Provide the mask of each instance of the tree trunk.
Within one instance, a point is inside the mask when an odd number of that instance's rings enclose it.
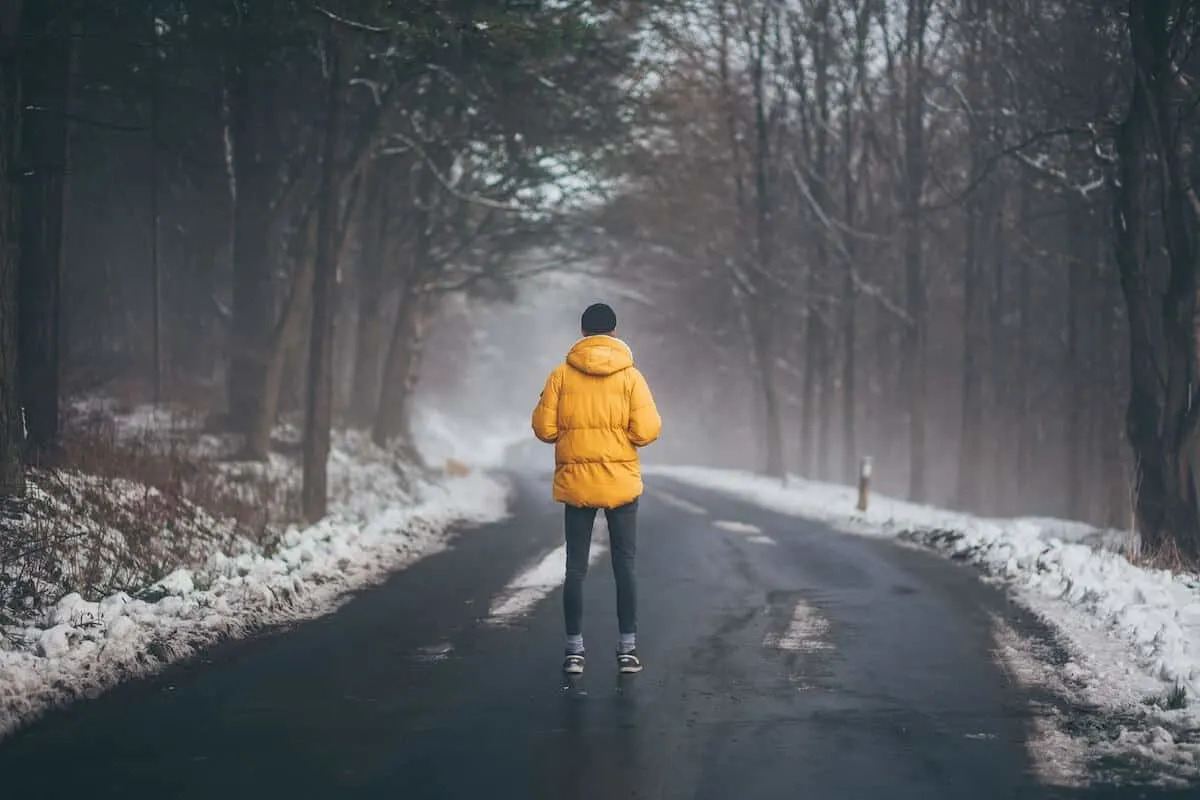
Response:
[[[233,268],[231,321],[227,383],[229,419],[232,431],[248,433],[266,387],[266,354],[272,330],[273,303],[267,234],[270,224],[271,175],[262,158],[265,129],[269,123],[256,100],[252,79],[260,68],[252,65],[259,60],[247,31],[237,30],[236,57],[230,74],[228,87],[232,159],[233,215],[231,257]]]
[[[1128,405],[1127,392],[1123,392],[1118,403],[1117,398],[1105,397],[1104,412],[1098,423],[1100,430],[1098,437],[1099,456],[1097,465],[1102,473],[1098,524],[1119,530],[1130,529],[1132,507],[1128,466],[1128,452],[1125,448],[1121,410]],[[1097,385],[1126,385],[1119,355],[1124,332],[1119,328],[1117,307],[1122,302],[1121,287],[1111,251],[1106,248],[1099,253],[1098,263],[1102,265],[1103,296],[1099,306],[1098,328],[1102,337],[1100,346],[1101,360]]]
[[[296,263],[291,289],[280,318],[267,347],[263,385],[246,438],[245,459],[266,460],[269,454],[270,436],[278,416],[285,368],[288,358],[303,341],[303,323],[310,309],[314,285],[315,259],[320,256],[314,252],[319,224],[310,213],[296,234],[294,255]]]
[[[808,307],[805,312],[805,363],[803,376],[802,399],[801,438],[803,451],[802,470],[805,477],[815,480],[819,479],[822,460],[819,451],[821,447],[819,431],[823,426],[822,419],[830,410],[822,404],[823,394],[819,387],[823,381],[824,351],[826,347],[825,332],[817,311],[813,306],[820,291],[817,275],[818,270],[815,264],[809,267],[807,283]]]
[[[29,456],[33,457],[56,446],[59,434],[60,350],[59,326],[62,265],[63,206],[67,137],[66,103],[69,91],[71,48],[69,9],[53,3],[25,4],[21,25],[25,46],[22,69],[24,115],[22,129],[24,175],[21,186],[21,214],[18,322],[20,395],[28,429]]]
[[[280,413],[283,398],[297,397],[299,393],[292,391],[289,369],[305,359],[300,351],[305,340],[303,324],[311,309],[318,231],[318,215],[311,206],[302,212],[300,224],[289,242],[288,259],[294,264],[291,287],[263,356],[264,372],[263,386],[246,438],[245,458],[264,461],[268,456],[271,434]],[[350,217],[359,204],[358,181],[350,184],[345,220],[340,223],[336,237],[334,264],[343,263]],[[334,197],[340,196],[340,190],[335,189]]]
[[[73,262],[72,239],[73,221],[70,217],[73,207],[73,195],[76,145],[79,127],[74,117],[79,103],[80,82],[76,77],[79,73],[81,49],[78,43],[82,40],[83,24],[80,14],[74,14],[70,26],[69,60],[67,68],[67,95],[64,102],[64,109],[66,114],[63,164],[65,172],[63,179],[61,224],[62,228],[60,257],[65,274]],[[58,353],[60,378],[69,368],[71,356],[71,345],[70,312],[65,306],[65,295],[60,301],[58,328]]]
[[[1030,365],[1025,356],[1030,324],[1030,300],[1034,252],[1027,241],[1015,253],[1013,259],[997,263],[991,281],[991,357],[992,383],[994,387],[997,419],[993,424],[1001,438],[1009,444],[1003,451],[1005,468],[996,472],[1005,478],[998,481],[997,492],[998,513],[1020,512],[1019,504],[1028,487],[1028,429],[1032,421],[1031,398],[1029,388]],[[1015,231],[1029,229],[1034,190],[1025,180],[1017,183]],[[1006,317],[1015,313],[1017,337],[1015,343],[1007,332]],[[1014,288],[1016,297],[1015,309],[1007,294]]]
[[[845,255],[847,262],[843,285],[843,408],[843,455],[842,480],[853,486],[858,479],[859,450],[857,421],[858,317],[858,286],[855,280],[862,250],[855,232],[858,221],[859,186],[869,186],[866,176],[870,174],[870,148],[865,142],[874,111],[869,101],[862,111],[864,142],[860,150],[859,177],[856,182],[853,161],[854,137],[854,102],[856,86],[867,80],[866,56],[871,14],[865,4],[856,4],[855,11],[854,81],[844,79],[842,99],[843,112],[842,149],[844,180],[844,213],[846,232],[843,238]],[[862,222],[869,222],[872,218],[869,193]]]
[[[330,447],[332,387],[332,346],[337,266],[336,262],[339,205],[335,161],[340,120],[341,59],[340,46],[330,22],[327,40],[329,71],[325,125],[318,204],[316,263],[313,281],[309,363],[304,434],[302,509],[305,519],[313,523],[325,516],[327,507],[327,464]]]
[[[842,304],[843,308],[843,342],[844,350],[842,380],[843,449],[842,480],[852,485],[857,477],[858,447],[856,429],[856,394],[857,288],[854,278],[857,268],[857,238],[849,232],[844,238],[847,262],[843,282]],[[843,101],[847,117],[843,123],[843,143],[844,217],[847,230],[852,232],[857,222],[856,208],[857,202],[852,163],[853,125],[850,117],[852,105],[850,83],[847,81]]]
[[[909,419],[909,498],[915,502],[924,502],[927,498],[926,453],[926,350],[927,328],[923,257],[923,217],[921,202],[925,179],[924,100],[925,38],[928,16],[927,0],[909,0],[906,23],[906,88],[904,118],[904,165],[903,210],[906,224],[904,234],[904,259],[907,305],[910,321],[906,329],[903,358]]]
[[[742,158],[743,139],[738,121],[740,104],[732,85],[730,62],[731,21],[725,1],[717,4],[718,18],[718,64],[734,191],[735,236],[738,248],[746,253],[745,260],[755,259],[759,274],[752,278],[743,267],[744,261],[736,258],[729,273],[738,314],[750,353],[750,366],[756,381],[765,438],[765,472],[781,479],[785,475],[782,435],[783,425],[776,383],[772,331],[774,312],[770,283],[766,278],[770,263],[770,247],[769,242],[770,214],[766,168],[770,140],[767,128],[763,92],[763,64],[766,46],[765,35],[769,4],[762,5],[753,71],[755,101],[756,147],[753,169],[756,184],[755,215],[757,225],[756,234],[750,232],[748,221],[751,213]],[[747,30],[748,40],[755,37]]]
[[[21,7],[19,0],[0,1],[0,499],[23,495],[25,486],[22,459],[24,443],[24,427],[17,383],[18,317],[17,305],[20,209],[19,191],[14,179],[21,156],[19,147],[22,109],[18,42]]]
[[[410,460],[418,461],[411,429],[412,413],[411,400],[419,378],[419,367],[423,356],[427,319],[433,307],[433,299],[418,286],[410,284],[405,289],[395,322],[382,382],[379,405],[372,430],[373,441],[381,447],[388,447]]]
[[[813,479],[824,479],[829,477],[833,404],[831,400],[832,375],[830,349],[831,332],[815,305],[823,294],[822,284],[829,272],[831,230],[819,217],[832,218],[829,166],[829,135],[830,119],[829,74],[832,45],[830,25],[830,0],[821,0],[816,7],[811,45],[814,60],[817,121],[815,135],[814,177],[812,195],[820,214],[817,220],[816,255],[809,282],[810,294],[807,324],[806,391],[812,401],[812,407],[804,409],[810,430],[815,425],[815,435],[807,442],[809,474]]]
[[[368,205],[366,211],[368,221],[364,228],[363,248],[360,255],[357,294],[357,325],[351,419],[355,426],[369,426],[375,415],[380,389],[383,338],[382,291],[387,228],[391,212],[389,186],[383,164],[379,163],[371,168],[366,193]]]
[[[782,411],[778,395],[776,375],[774,329],[776,302],[771,282],[774,259],[774,206],[769,173],[770,157],[770,135],[765,94],[765,59],[769,5],[765,3],[761,10],[753,69],[756,141],[754,167],[755,185],[755,233],[758,276],[755,294],[751,298],[756,312],[752,321],[753,337],[765,415],[766,451],[766,473],[782,480],[786,475],[782,436]]]
[[[963,323],[964,341],[962,376],[962,415],[957,474],[956,501],[960,509],[982,512],[983,409],[984,371],[983,366],[986,344],[983,334],[988,321],[982,311],[984,289],[979,248],[982,194],[988,188],[984,185],[975,187],[967,196],[965,206],[965,245],[963,265],[964,309]],[[970,162],[968,177],[973,181],[983,168],[983,132],[975,105],[982,97],[981,29],[982,21],[974,4],[970,4],[967,20],[966,87],[968,127],[967,139]]]
[[[1001,177],[992,180],[982,208],[980,238],[987,243],[977,252],[979,297],[983,331],[980,335],[984,345],[980,352],[982,376],[980,436],[986,442],[1002,441],[1003,433],[1000,375],[1005,352],[1004,325],[1001,308],[1001,296],[1004,278],[1010,259],[1010,241],[1017,227],[1009,225],[1006,210],[1009,202],[1006,196],[1006,185]],[[979,470],[981,484],[979,513],[1000,514],[1002,462],[1007,454],[1002,448],[981,447],[981,462]]]
[[[1090,411],[1089,395],[1087,382],[1089,370],[1083,345],[1084,337],[1081,329],[1089,294],[1086,288],[1095,279],[1087,275],[1083,259],[1090,232],[1087,228],[1087,210],[1080,201],[1071,198],[1067,214],[1067,348],[1065,369],[1068,377],[1069,412],[1066,419],[1067,479],[1066,514],[1069,519],[1086,520],[1085,473],[1090,462],[1088,442]]]
[[[753,361],[758,376],[759,390],[764,416],[765,450],[765,471],[767,475],[781,479],[786,477],[783,449],[783,435],[782,412],[778,394],[775,364],[774,333],[769,329],[774,315],[760,312],[754,314],[750,322],[754,356]]]
[[[153,400],[156,404],[163,402],[165,390],[166,369],[164,361],[163,286],[162,266],[160,262],[159,151],[158,133],[160,112],[159,28],[155,0],[149,1],[150,40],[152,44],[149,51],[150,97],[149,148],[149,184],[151,231],[152,340],[152,366]]]
[[[983,360],[985,344],[982,340],[982,328],[986,322],[981,315],[982,293],[978,245],[980,223],[979,202],[973,193],[967,200],[964,265],[964,343],[962,385],[962,424],[958,462],[957,504],[961,509],[980,512],[982,490],[981,465],[983,457]]]
[[[420,377],[422,364],[424,360],[428,322],[436,307],[435,296],[427,294],[420,297],[409,331],[405,369],[402,385],[402,392],[396,407],[397,429],[398,433],[394,441],[403,442],[401,452],[408,462],[421,466],[425,465],[415,442],[412,416],[414,407],[413,402]]]
[[[405,393],[414,358],[414,337],[420,328],[417,319],[420,312],[426,282],[434,266],[431,260],[434,190],[434,177],[427,164],[418,166],[413,216],[414,235],[409,261],[399,281],[400,294],[387,354],[383,366],[379,397],[372,426],[372,439],[380,447],[398,447],[410,458],[416,453],[411,444],[410,416],[405,406],[408,400]]]
[[[379,399],[372,429],[372,439],[379,447],[398,447],[402,449],[411,447],[411,431],[408,426],[411,416],[407,407],[408,399],[406,394],[418,344],[416,337],[422,327],[419,321],[422,299],[421,276],[424,267],[415,263],[402,291],[382,376]],[[418,232],[418,249],[428,249],[420,241],[424,237]],[[423,261],[426,257],[414,252],[414,260]]]
[[[1178,117],[1180,111],[1170,53],[1170,4],[1131,1],[1129,13],[1133,60],[1137,73],[1129,108],[1117,135],[1119,182],[1115,192],[1114,221],[1117,260],[1129,316],[1131,391],[1126,424],[1136,463],[1138,492],[1135,505],[1144,545],[1151,554],[1174,550],[1190,560],[1200,559],[1200,504],[1197,497],[1197,435],[1200,406],[1192,401],[1197,391],[1195,220],[1189,208],[1181,155],[1191,145]],[[1154,219],[1161,227],[1161,239],[1170,274],[1157,321],[1151,308],[1150,263],[1160,248],[1152,245],[1147,224]]]

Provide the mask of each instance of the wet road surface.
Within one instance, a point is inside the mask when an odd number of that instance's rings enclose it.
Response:
[[[619,681],[613,651],[616,637],[613,583],[606,555],[594,562],[586,588],[587,675],[569,684],[561,677],[561,592],[551,589],[525,612],[497,619],[488,614],[520,591],[509,583],[561,544],[561,507],[549,503],[545,480],[520,480],[512,520],[462,533],[449,551],[429,557],[321,619],[213,649],[200,658],[49,715],[0,744],[0,797],[6,798],[529,798],[895,798],[1186,797],[1187,793],[1052,791],[1037,785],[1026,746],[1032,720],[1028,699],[993,660],[990,614],[1012,617],[1015,608],[967,571],[937,557],[883,542],[848,536],[705,492],[651,479],[639,525],[640,652],[647,670]]]

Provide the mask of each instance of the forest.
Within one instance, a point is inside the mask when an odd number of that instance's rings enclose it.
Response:
[[[117,385],[149,402],[184,402],[205,410],[210,428],[239,435],[245,460],[267,459],[276,422],[294,417],[303,431],[303,517],[323,517],[331,428],[361,428],[401,458],[413,460],[413,401],[423,376],[459,356],[426,347],[437,325],[470,323],[460,309],[518,303],[531,276],[576,270],[602,274],[634,317],[645,365],[683,459],[836,482],[853,481],[861,456],[872,456],[881,490],[989,515],[1045,514],[1137,531],[1154,557],[1200,560],[1196,322],[1200,160],[1200,9],[1185,0],[658,0],[416,0],[121,0],[112,3],[0,1],[0,497],[20,505],[26,469],[68,458],[63,416],[68,398]]]

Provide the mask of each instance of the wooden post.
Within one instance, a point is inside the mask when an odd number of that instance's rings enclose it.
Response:
[[[858,497],[857,510],[860,512],[866,512],[868,505],[868,498],[870,481],[872,470],[872,458],[869,456],[864,456],[860,461],[860,465],[858,485]]]

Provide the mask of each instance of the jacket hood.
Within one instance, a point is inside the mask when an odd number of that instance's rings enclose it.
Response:
[[[582,338],[575,343],[568,353],[566,361],[570,366],[586,374],[603,377],[632,367],[634,363],[631,350],[627,344],[621,340],[607,335],[595,335]]]

